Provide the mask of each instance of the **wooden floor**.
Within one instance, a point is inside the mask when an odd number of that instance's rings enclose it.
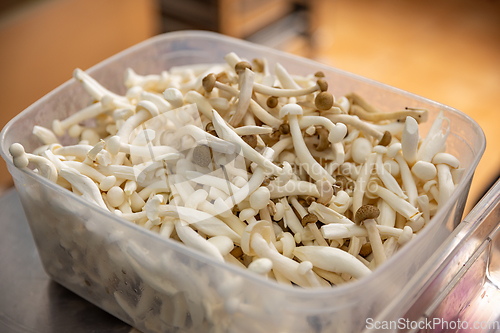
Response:
[[[402,89],[448,105],[467,113],[482,127],[487,139],[487,147],[474,177],[466,210],[470,210],[500,172],[500,128],[500,10],[500,1],[486,0],[471,1],[459,0],[447,1],[411,0],[407,1],[389,0],[331,0],[324,3],[325,9],[319,13],[321,22],[326,22],[316,37],[319,42],[328,41],[319,48],[318,59],[334,66]]]

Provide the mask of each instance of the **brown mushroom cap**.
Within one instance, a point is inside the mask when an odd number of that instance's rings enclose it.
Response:
[[[232,83],[231,82],[231,80],[227,73],[223,71],[223,72],[218,73],[215,77],[216,79],[216,81],[226,84]]]
[[[266,103],[269,108],[275,108],[278,104],[278,98],[274,96],[270,96],[267,100]]]
[[[321,91],[327,91],[328,89],[328,85],[327,81],[321,78],[317,80],[317,84]]]
[[[315,149],[318,151],[323,151],[329,147],[330,143],[328,140],[329,132],[324,128],[320,127],[316,127],[316,132],[319,136],[319,142],[316,146],[315,144]]]
[[[242,138],[245,143],[246,143],[251,147],[255,149],[257,145],[257,139],[255,135],[244,135],[240,138]]]
[[[368,219],[373,219],[377,218],[380,214],[380,213],[379,209],[375,206],[371,205],[363,205],[356,211],[355,215],[354,222],[359,225],[360,224],[364,221]]]
[[[321,78],[325,77],[325,75],[322,71],[318,71],[313,75],[316,77]]]
[[[193,153],[193,162],[197,165],[202,167],[206,167],[210,164],[211,160],[211,148],[206,145],[199,145],[194,148]]]
[[[382,138],[380,140],[378,144],[379,145],[383,146],[387,146],[391,143],[392,137],[391,133],[389,131],[385,131]]]
[[[305,199],[307,205],[311,205],[314,202],[316,202],[316,198],[313,196],[307,196]]]
[[[360,250],[359,253],[362,257],[365,257],[369,255],[372,251],[371,242],[370,244],[369,242],[362,245]]]
[[[283,123],[284,124],[280,124],[279,129],[279,130],[281,134],[286,135],[290,133],[290,129],[289,124]]]
[[[264,70],[264,65],[265,67],[264,60],[261,58],[256,58],[252,60],[252,64],[256,72],[263,72]]]
[[[216,76],[212,73],[209,74],[203,78],[202,83],[202,85],[205,91],[209,93],[212,92],[213,89],[215,85],[216,80]]]
[[[315,214],[309,213],[303,217],[301,222],[303,226],[304,226],[310,223],[315,223],[318,221],[318,217]]]
[[[205,127],[205,131],[208,132],[209,132],[215,129],[212,122],[208,122]]]
[[[332,94],[328,92],[324,91],[322,91],[316,96],[315,101],[315,105],[318,110],[320,110],[325,111],[330,109],[333,105],[334,99]]]
[[[246,61],[239,61],[235,66],[235,70],[238,75],[240,75],[241,72],[245,71],[246,68],[249,68],[247,69],[252,70],[252,68],[251,64]]]
[[[341,190],[345,190],[354,186],[354,181],[350,179],[344,175],[338,175],[335,177],[336,181],[334,185],[340,186]]]
[[[324,179],[317,182],[316,181],[316,186],[320,195],[320,196],[317,200],[317,202],[322,204],[326,204],[330,201],[333,196],[334,192],[333,188],[329,181],[324,178]]]

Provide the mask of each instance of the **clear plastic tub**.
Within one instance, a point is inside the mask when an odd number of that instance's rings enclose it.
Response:
[[[279,285],[235,267],[217,262],[176,242],[151,233],[87,202],[66,190],[31,172],[21,171],[13,166],[8,149],[13,142],[21,142],[30,152],[39,144],[31,132],[33,125],[49,126],[53,118],[64,118],[85,106],[90,99],[76,80],[68,81],[35,103],[16,117],[3,129],[1,151],[18,190],[44,268],[54,280],[117,317],[145,332],[177,331],[187,332],[354,332],[363,330],[367,318],[374,318],[397,296],[412,277],[460,222],[474,170],[485,148],[485,138],[479,126],[466,115],[452,108],[379,83],[301,58],[239,40],[208,32],[177,32],[158,36],[120,53],[93,67],[88,72],[110,90],[124,94],[123,77],[126,68],[131,67],[140,74],[158,73],[173,66],[201,63],[220,63],[228,52],[234,51],[243,58],[266,57],[272,67],[278,60],[290,73],[309,74],[321,70],[325,73],[332,93],[339,96],[352,91],[360,94],[384,111],[413,107],[429,108],[430,120],[421,127],[424,135],[440,110],[451,120],[451,131],[447,143],[447,151],[459,157],[466,172],[449,201],[419,235],[369,277],[359,281],[330,289],[308,290]],[[63,143],[70,143],[71,139],[65,136]]]

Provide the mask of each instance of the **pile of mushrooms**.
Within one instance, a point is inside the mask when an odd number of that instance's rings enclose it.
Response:
[[[440,113],[425,137],[419,136],[419,124],[428,118],[428,110],[409,108],[382,113],[356,93],[336,98],[328,90],[328,84],[322,72],[301,76],[291,74],[277,62],[272,71],[265,59],[254,59],[251,64],[230,52],[225,58],[226,63],[175,67],[161,73],[142,76],[128,68],[125,78],[126,96],[121,96],[108,90],[83,71],[76,69],[73,75],[93,99],[90,105],[65,119],[54,119],[51,129],[35,125],[33,132],[42,145],[31,153],[26,153],[22,145],[15,143],[9,149],[16,167],[26,170],[31,163],[35,172],[108,211],[165,237],[179,241],[218,260],[233,264],[284,284],[306,287],[324,287],[362,278],[381,265],[423,228],[451,195],[463,171],[457,158],[445,152],[450,123],[447,118]],[[68,134],[76,144],[63,146],[59,139]]]

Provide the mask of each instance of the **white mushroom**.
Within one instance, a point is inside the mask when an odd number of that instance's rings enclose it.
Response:
[[[83,198],[107,210],[108,210],[106,205],[103,200],[99,189],[95,183],[88,177],[82,174],[74,169],[67,167],[60,170],[59,175],[67,180],[75,188],[81,193]]]
[[[30,162],[37,166],[37,168],[42,176],[53,182],[56,182],[58,178],[58,171],[54,165],[51,161],[43,157],[31,154],[25,152],[24,147],[18,143],[14,143],[9,147],[9,151],[13,158],[13,162],[16,167],[22,169],[27,167]]]
[[[331,175],[314,159],[307,148],[303,138],[297,116],[302,115],[303,111],[299,105],[295,104],[287,104],[280,109],[280,118],[284,118],[286,115],[290,127],[290,131],[292,136],[294,148],[301,164],[310,176],[317,181],[326,178],[330,183],[334,183],[335,181]]]
[[[43,145],[58,144],[59,142],[54,133],[50,130],[44,127],[35,125],[32,132],[38,139]]]
[[[359,279],[368,275],[372,272],[355,257],[344,251],[339,249],[330,247],[308,246],[303,246],[294,248],[294,255],[303,261],[310,261],[314,266],[324,270],[340,274],[345,273],[349,274],[358,279]]]
[[[417,154],[419,139],[419,135],[418,124],[414,117],[407,116],[405,122],[403,133],[401,138],[401,142],[402,152],[404,158],[408,164],[412,165],[416,162],[417,158]]]
[[[374,256],[376,266],[380,266],[384,262],[387,260],[383,246],[380,236],[380,233],[377,228],[377,224],[375,220],[379,215],[380,213],[377,207],[370,205],[363,205],[356,211],[355,216],[355,222],[358,224],[363,224],[367,231],[370,242]]]
[[[218,261],[225,261],[222,255],[216,246],[202,237],[195,231],[185,222],[181,219],[177,219],[175,223],[175,229],[177,234],[184,244],[185,244],[189,247],[194,248],[202,252],[207,254],[212,257]]]
[[[407,219],[413,221],[417,220],[421,214],[416,207],[415,207],[408,202],[401,198],[400,198],[392,192],[376,184],[372,184],[368,188],[369,191],[378,196],[387,202],[392,208],[403,216]]]

